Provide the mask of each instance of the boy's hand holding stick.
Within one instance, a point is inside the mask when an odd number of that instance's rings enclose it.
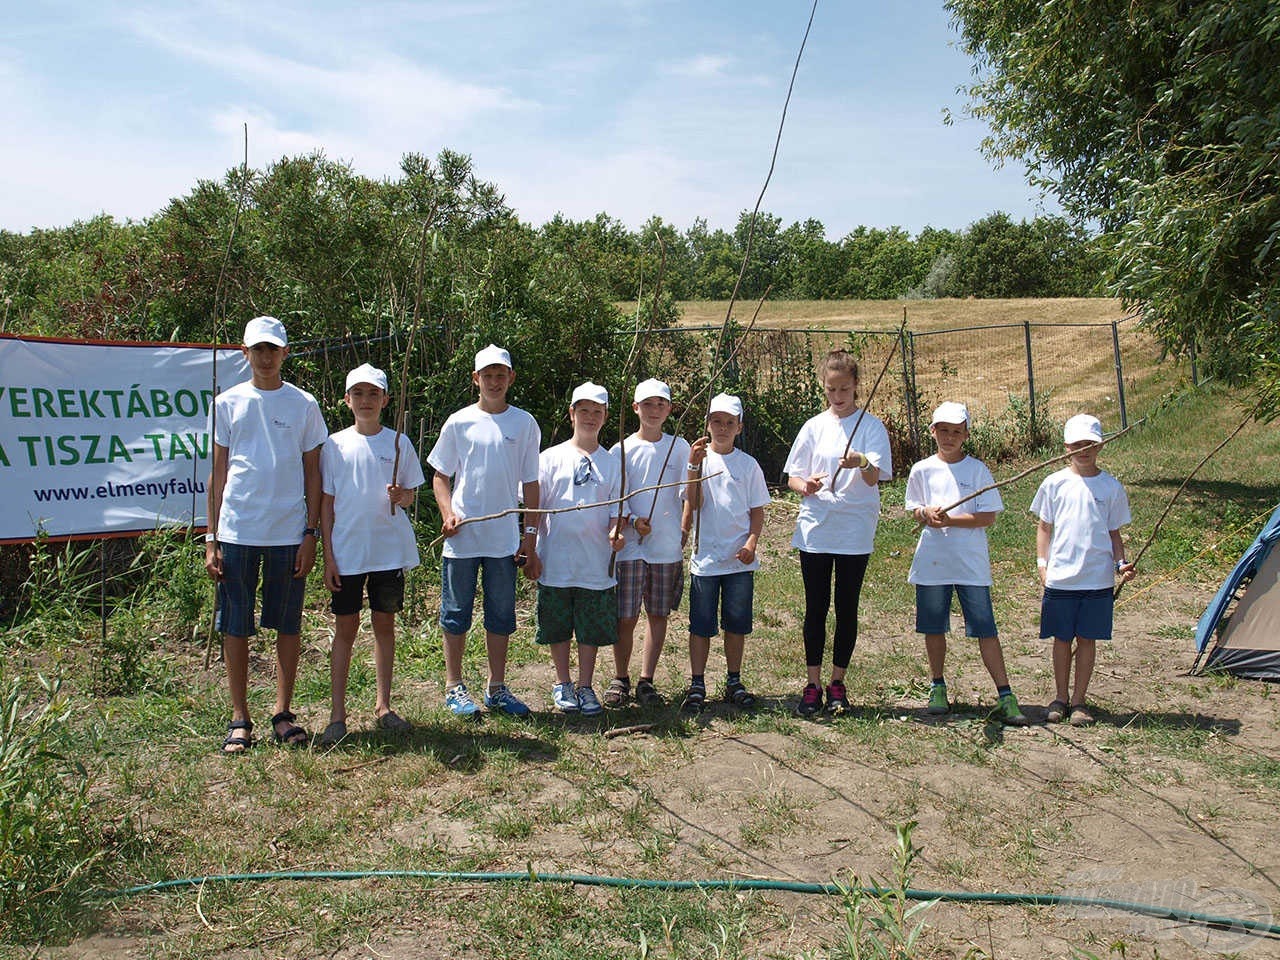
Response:
[[[905,317],[890,348],[890,350],[866,400],[861,406],[858,417],[849,436],[839,464],[831,477],[830,489],[834,490],[841,471],[854,468],[865,469],[869,464],[868,458],[862,452],[851,452],[852,444],[864,417],[891,362],[902,339],[906,324]]]
[[[630,497],[620,497],[615,499],[556,508],[532,508],[516,507],[486,515],[461,518],[455,515],[445,520],[441,535],[429,543],[430,549],[440,545],[446,537],[454,535],[459,528],[468,524],[497,519],[519,513],[534,516],[544,516],[609,506],[621,505]],[[631,495],[669,487],[682,486],[691,481],[681,480],[671,483],[657,484],[637,489]],[[695,482],[700,482],[719,475],[717,472]]]

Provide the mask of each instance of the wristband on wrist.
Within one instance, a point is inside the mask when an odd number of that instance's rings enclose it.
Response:
[[[1115,562],[1115,570],[1118,574],[1121,570],[1121,568],[1127,564],[1127,562],[1123,557]]]
[[[204,539],[206,543],[212,543],[216,542],[216,534],[212,532],[207,532]]]
[[[524,535],[537,535],[537,527],[533,525],[527,525],[524,529]]]
[[[1043,569],[1047,568],[1048,562],[1046,558],[1042,557],[1037,557],[1036,564],[1037,562],[1037,567]]]
[[[695,471],[699,469],[699,465],[692,462],[687,463],[687,470],[691,471]]]

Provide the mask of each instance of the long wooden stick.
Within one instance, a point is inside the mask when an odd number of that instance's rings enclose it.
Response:
[[[983,487],[942,509],[942,513],[948,513],[957,507],[987,492],[998,489],[1016,482],[1037,471],[1055,463],[1069,459],[1077,450],[1064,453],[1045,460],[1013,476]],[[1109,437],[1081,449],[1100,448],[1126,434],[1138,424],[1134,423]]]
[[[490,514],[464,518],[457,524],[459,528],[468,524],[497,519],[514,514],[539,515],[552,515],[621,504],[634,495],[659,489],[685,485],[688,481],[684,479],[670,483],[650,485],[633,491],[630,495],[602,501],[555,508],[536,508],[514,507]],[[442,534],[429,543],[430,549],[439,546],[446,538]],[[721,474],[718,472],[696,481],[708,480]]]
[[[398,392],[395,420],[394,455],[392,473],[392,486],[398,485],[398,472],[401,453],[400,446],[400,439],[405,424],[407,379],[409,362],[420,321],[420,311],[423,273],[427,235],[434,213],[434,209],[431,217],[424,221],[420,238],[415,275],[415,297],[413,315],[413,322],[402,363]],[[393,500],[390,504],[390,512],[393,517],[396,512],[396,505]]]
[[[862,405],[857,419],[847,441],[842,457],[847,456],[863,419],[888,368],[895,354],[904,334],[906,323],[905,315],[903,322],[900,326],[884,364],[881,369],[866,400]],[[839,462],[831,477],[830,489],[834,491],[837,480],[843,467]]]
[[[1142,547],[1129,563],[1134,569],[1147,550],[1152,544],[1169,512],[1182,493],[1201,468],[1254,419],[1259,411],[1255,405],[1232,432],[1228,435],[1197,463],[1169,500]],[[1114,590],[1113,599],[1118,599],[1125,583],[1121,582]]]

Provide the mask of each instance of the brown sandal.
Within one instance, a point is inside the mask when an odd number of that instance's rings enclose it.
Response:
[[[1072,727],[1083,727],[1092,725],[1096,722],[1094,717],[1083,703],[1071,706],[1069,722]]]
[[[1061,723],[1066,717],[1069,710],[1068,704],[1061,700],[1054,700],[1049,704],[1046,719],[1048,723]]]

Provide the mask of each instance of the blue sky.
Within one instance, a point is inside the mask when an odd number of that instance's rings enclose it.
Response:
[[[636,228],[654,213],[684,229],[697,217],[727,228],[753,206],[764,180],[790,73],[810,9],[809,0],[477,0],[256,3],[198,0],[182,3],[2,2],[0,24],[0,118],[7,143],[0,151],[0,229],[60,226],[104,211],[120,219],[147,217],[204,178],[219,178],[242,159],[244,123],[249,125],[249,163],[260,168],[280,157],[320,149],[371,177],[395,176],[404,152],[434,154],[445,147],[471,155],[478,177],[497,184],[521,219],[538,225],[558,212],[582,220],[603,211]],[[963,116],[957,87],[969,79],[970,62],[958,51],[941,2],[821,0],[792,98],[778,163],[762,208],[789,222],[815,217],[834,240],[858,225],[961,228],[999,208],[1019,219],[1058,210],[1025,184],[1020,166],[994,170],[977,152],[984,126]],[[953,126],[942,123],[946,107],[957,117]]]

